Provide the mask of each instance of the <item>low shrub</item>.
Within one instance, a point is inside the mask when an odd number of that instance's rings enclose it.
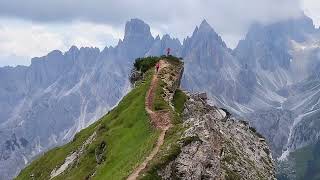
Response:
[[[135,61],[134,66],[135,68],[143,73],[144,73],[150,69],[150,68],[155,67],[156,63],[161,59],[159,57],[155,57],[151,56],[149,57],[141,58],[137,58]]]

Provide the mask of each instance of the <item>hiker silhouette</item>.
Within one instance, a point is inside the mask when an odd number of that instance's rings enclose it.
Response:
[[[156,65],[156,72],[158,72],[160,67],[159,61]]]
[[[170,54],[171,49],[169,48],[167,48],[167,56],[171,55]]]

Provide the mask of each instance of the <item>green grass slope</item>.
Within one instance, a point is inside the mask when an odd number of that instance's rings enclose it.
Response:
[[[278,174],[277,179],[280,180],[288,180],[292,179],[301,180],[319,180],[320,178],[320,141],[317,142],[317,143],[306,146],[291,153],[290,154],[287,161],[283,162],[282,163],[279,170],[280,174]]]
[[[320,170],[319,172],[320,166],[320,141],[317,142],[317,143],[303,148],[296,151],[290,155],[294,158],[296,174],[297,179],[301,179],[301,180],[305,179],[312,180],[319,180],[320,178]]]
[[[111,111],[95,123],[76,134],[72,141],[60,147],[55,148],[41,155],[24,169],[20,173],[16,179],[19,180],[31,179],[44,180],[50,179],[52,170],[60,168],[65,162],[67,157],[72,154],[81,152],[79,156],[60,174],[52,179],[57,180],[102,179],[110,179],[115,180],[120,179],[124,179],[129,176],[136,167],[141,164],[150,153],[155,145],[160,132],[151,126],[149,117],[145,109],[145,97],[149,89],[152,77],[154,73],[154,66],[158,61],[165,57],[148,57],[137,59],[134,64],[135,68],[144,74],[143,79],[137,82],[134,89],[126,96],[121,101],[116,108]],[[165,165],[180,152],[180,148],[178,144],[183,128],[180,117],[187,97],[182,91],[177,90],[173,99],[174,110],[163,98],[164,93],[163,89],[167,84],[159,80],[154,99],[153,106],[155,110],[166,110],[171,111],[173,127],[167,132],[164,144],[158,154],[145,171],[146,177],[159,178],[155,173],[155,169]],[[176,57],[170,56],[166,58],[173,68],[181,68],[182,62]],[[84,146],[90,137],[94,137],[92,141]]]
[[[152,73],[148,71],[144,83],[141,83],[134,89],[121,101],[117,107],[98,121],[80,132],[76,135],[72,142],[49,151],[34,161],[20,173],[16,180],[32,179],[31,176],[35,179],[50,179],[50,174],[53,169],[63,164],[66,157],[76,151],[94,132],[98,133],[95,139],[91,144],[87,146],[84,152],[75,164],[70,167],[63,173],[53,179],[85,179],[89,177],[94,173],[93,179],[125,179],[135,167],[142,162],[152,149],[156,141],[158,134],[156,130],[151,127],[147,113],[145,111],[145,96],[150,84]],[[99,164],[96,160],[95,152],[101,150],[104,161]],[[106,145],[105,152],[101,149]]]

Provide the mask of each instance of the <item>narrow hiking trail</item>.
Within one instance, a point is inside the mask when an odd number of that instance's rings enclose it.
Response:
[[[147,165],[154,157],[157,154],[164,142],[165,135],[167,131],[171,126],[170,112],[166,110],[160,111],[153,111],[153,102],[155,97],[157,86],[159,81],[159,77],[158,76],[162,69],[168,66],[167,62],[163,60],[159,60],[160,65],[159,72],[154,74],[148,91],[145,100],[145,107],[146,111],[150,117],[151,123],[154,127],[160,130],[161,130],[161,132],[157,140],[156,146],[155,146],[151,152],[146,158],[138,167],[134,169],[133,173],[128,176],[127,180],[134,180],[138,178],[140,173],[145,169]]]

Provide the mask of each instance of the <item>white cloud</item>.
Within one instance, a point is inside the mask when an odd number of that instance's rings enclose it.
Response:
[[[305,13],[314,20],[315,25],[319,27],[320,25],[320,1],[318,0],[303,0],[303,8]]]
[[[78,21],[79,22],[74,22],[70,25],[63,24],[55,28],[60,35],[64,37],[64,41],[67,45],[68,46],[72,45],[76,45],[80,47],[89,46],[94,46],[98,47],[102,49],[103,48],[107,45],[115,45],[119,39],[123,37],[123,29],[119,30],[107,25],[98,24],[86,22],[82,22]]]
[[[1,19],[0,21],[1,26],[0,27],[0,66],[9,65],[13,66],[18,64],[29,65],[31,58],[45,55],[49,52],[56,49],[64,51],[68,50],[73,45],[80,46],[78,47],[89,46],[103,48],[107,45],[113,45],[118,41],[113,38],[121,38],[123,34],[109,26],[83,22],[74,22],[67,24],[47,24],[33,23],[28,21],[13,19]]]

